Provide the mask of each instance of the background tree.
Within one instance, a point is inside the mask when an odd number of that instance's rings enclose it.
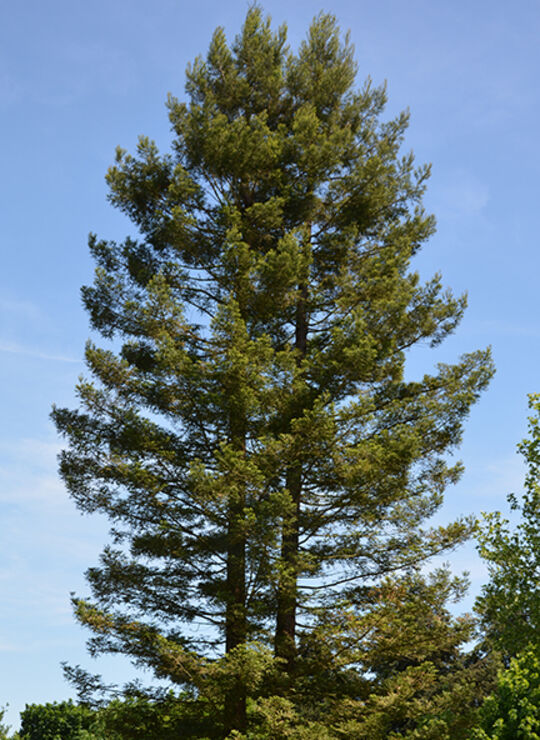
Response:
[[[82,290],[93,328],[116,342],[111,350],[87,346],[86,361],[95,381],[80,381],[80,410],[54,409],[54,420],[71,445],[61,456],[61,474],[82,511],[103,511],[113,521],[113,546],[105,548],[100,565],[87,571],[93,600],[75,600],[76,617],[93,631],[90,652],[122,652],[215,709],[215,736],[245,729],[248,696],[293,702],[295,684],[316,685],[308,671],[320,669],[304,650],[313,635],[332,632],[340,614],[347,625],[370,620],[390,591],[386,581],[406,577],[433,555],[450,550],[470,535],[472,523],[463,519],[434,529],[424,524],[440,505],[445,487],[459,478],[461,465],[448,465],[446,455],[460,440],[462,421],[493,373],[488,352],[474,352],[415,381],[404,380],[405,354],[416,344],[438,345],[459,323],[466,301],[443,290],[439,275],[424,285],[409,267],[411,259],[433,232],[434,219],[423,211],[421,200],[429,170],[399,152],[409,116],[380,123],[386,92],[367,83],[356,92],[353,50],[329,15],[317,16],[296,55],[287,50],[285,27],[274,32],[255,6],[231,48],[218,28],[205,60],[199,58],[187,71],[188,104],[169,98],[169,113],[174,135],[172,153],[162,156],[151,141],[141,137],[135,158],[121,149],[107,176],[112,204],[127,214],[141,235],[118,244],[91,237],[89,245],[98,265],[94,286]],[[334,640],[330,667],[357,688],[368,680],[369,666],[354,649],[347,664]]]
[[[70,701],[41,704],[27,704],[21,714],[20,740],[101,740],[104,736],[100,733],[94,734],[97,717],[96,712],[86,707],[77,705]]]
[[[540,651],[540,418],[540,395],[531,394],[529,398],[529,406],[533,414],[529,418],[529,436],[518,445],[518,450],[526,460],[525,494],[519,499],[514,493],[507,496],[511,510],[521,516],[514,528],[499,512],[484,515],[484,525],[479,534],[479,551],[488,564],[489,579],[476,603],[476,607],[482,618],[486,634],[493,645],[504,653],[506,659],[516,656],[529,645]]]
[[[162,697],[157,701],[150,701],[142,696],[133,696],[125,700],[115,699],[108,702],[106,706],[92,709],[87,706],[74,704],[70,701],[27,705],[21,713],[21,730],[16,740],[175,740],[180,737],[202,737],[206,735],[206,728],[203,721],[193,725],[193,712],[190,712],[190,702],[186,700],[179,702],[177,697],[171,694]]]
[[[494,693],[486,699],[482,707],[480,725],[470,734],[470,740],[540,740],[540,660],[537,649],[530,647],[519,656],[511,660],[508,669],[500,673],[497,687]]]

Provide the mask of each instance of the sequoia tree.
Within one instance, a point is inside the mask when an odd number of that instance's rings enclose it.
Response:
[[[223,733],[245,728],[247,689],[285,697],[309,663],[311,635],[337,646],[339,634],[362,645],[361,630],[391,591],[390,580],[407,576],[432,556],[449,550],[469,536],[471,523],[463,519],[435,529],[424,524],[441,504],[444,488],[459,478],[461,466],[447,462],[447,453],[460,442],[462,422],[492,373],[488,351],[477,351],[416,380],[404,380],[405,356],[416,345],[437,345],[457,327],[466,303],[442,287],[440,275],[423,284],[409,262],[434,231],[434,219],[421,207],[429,166],[415,167],[412,154],[400,154],[409,115],[382,122],[386,90],[367,82],[357,90],[353,49],[330,15],[318,15],[296,54],[287,49],[285,27],[275,31],[255,6],[230,47],[221,28],[215,32],[206,59],[199,58],[187,69],[187,103],[169,97],[168,106],[173,135],[171,151],[162,155],[148,138],[141,138],[134,157],[121,148],[107,176],[111,203],[129,216],[140,236],[117,243],[89,237],[97,267],[94,285],[82,290],[92,327],[113,343],[106,349],[89,343],[85,354],[90,376],[78,384],[79,410],[55,409],[52,416],[70,446],[61,456],[61,473],[80,510],[105,512],[111,520],[113,542],[88,574],[93,598],[74,601],[77,618],[92,630],[91,652],[124,652],[142,666],[223,710]],[[332,667],[361,683],[366,670],[356,650]]]

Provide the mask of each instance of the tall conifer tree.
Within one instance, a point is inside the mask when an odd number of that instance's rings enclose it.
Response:
[[[221,28],[215,32],[206,59],[199,58],[187,69],[187,104],[170,97],[168,104],[174,138],[170,154],[161,155],[150,140],[141,137],[135,157],[120,149],[107,177],[111,203],[129,216],[141,236],[116,243],[91,237],[89,246],[97,264],[95,284],[82,290],[93,328],[118,342],[113,350],[87,345],[86,358],[92,380],[81,380],[79,410],[54,409],[55,423],[70,445],[61,458],[61,473],[80,510],[105,512],[112,520],[114,543],[87,574],[94,599],[75,601],[77,618],[92,630],[91,651],[125,653],[141,665],[224,706],[224,732],[245,727],[246,694],[259,680],[265,645],[278,658],[273,690],[285,696],[305,668],[311,637],[331,634],[381,608],[372,590],[396,575],[410,573],[433,555],[452,549],[470,534],[467,520],[433,529],[423,523],[439,508],[445,486],[458,478],[461,466],[446,463],[447,454],[460,440],[462,421],[493,373],[488,352],[478,350],[413,382],[404,380],[405,354],[416,344],[438,345],[458,324],[466,303],[442,288],[439,275],[423,285],[409,261],[434,232],[434,222],[420,203],[430,168],[414,166],[412,155],[399,153],[409,116],[381,123],[386,91],[367,82],[357,91],[353,50],[330,15],[318,15],[296,54],[288,51],[284,26],[276,32],[255,6],[231,47]]]

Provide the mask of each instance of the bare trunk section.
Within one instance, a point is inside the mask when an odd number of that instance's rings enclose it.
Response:
[[[229,500],[227,542],[227,568],[226,581],[227,595],[225,629],[225,649],[227,653],[246,642],[247,634],[246,603],[246,539],[244,521],[245,495],[240,488],[238,495]],[[235,729],[243,733],[246,727],[246,686],[238,679],[232,686],[225,698],[224,714],[225,736]],[[231,418],[231,437],[234,445],[245,454],[246,439],[243,414],[236,418]]]
[[[301,496],[301,473],[299,465],[289,471],[287,485],[291,498],[293,510],[290,519],[284,525],[281,551],[282,571],[278,591],[275,642],[275,651],[276,657],[284,659],[287,673],[290,677],[294,672],[296,649],[296,619],[297,597],[297,562],[299,542],[299,519]]]

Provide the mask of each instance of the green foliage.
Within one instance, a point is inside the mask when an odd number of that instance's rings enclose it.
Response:
[[[453,618],[448,610],[449,603],[460,598],[465,584],[459,579],[451,579],[446,570],[439,570],[426,578],[417,573],[398,579],[390,579],[364,593],[365,609],[335,608],[332,614],[333,620],[319,623],[300,648],[301,655],[294,690],[294,705],[297,723],[317,722],[326,727],[330,737],[380,740],[404,738],[463,739],[475,720],[478,699],[491,691],[497,666],[492,658],[473,653],[464,653],[463,646],[473,638],[475,631],[474,621],[469,617]]]
[[[487,634],[496,647],[507,656],[516,656],[528,645],[540,645],[540,412],[540,395],[530,395],[529,406],[534,413],[529,419],[529,437],[521,442],[518,449],[527,462],[527,472],[525,480],[525,492],[520,499],[512,494],[508,498],[512,511],[520,514],[520,520],[514,528],[497,512],[484,515],[484,525],[479,534],[479,549],[482,556],[487,560],[490,578],[475,606],[482,617]]]
[[[0,707],[0,740],[9,740],[9,726],[5,725],[3,721],[6,709],[4,707]]]
[[[434,231],[434,220],[421,206],[429,167],[415,167],[412,154],[400,154],[409,116],[381,121],[387,93],[368,82],[356,90],[353,49],[331,15],[318,15],[296,54],[287,49],[285,27],[274,32],[258,7],[252,7],[236,40],[229,47],[222,29],[216,30],[207,55],[187,68],[187,103],[169,98],[169,113],[174,135],[171,153],[161,155],[152,141],[141,137],[135,156],[121,149],[107,176],[111,203],[130,217],[140,236],[118,243],[89,238],[97,267],[94,285],[82,290],[93,328],[115,343],[112,350],[88,344],[85,356],[91,378],[79,382],[79,409],[54,409],[53,420],[70,445],[61,455],[61,474],[81,511],[105,513],[111,519],[113,543],[87,573],[92,598],[73,600],[78,620],[91,629],[90,653],[123,653],[188,695],[220,734],[260,732],[268,736],[329,737],[345,722],[364,722],[362,712],[398,682],[423,671],[435,697],[444,675],[463,675],[459,647],[470,635],[470,625],[452,619],[443,604],[459,587],[440,574],[423,581],[416,570],[431,557],[451,550],[470,536],[473,524],[465,518],[438,528],[425,524],[441,504],[445,487],[459,479],[461,465],[448,463],[448,454],[460,441],[463,421],[493,373],[489,352],[473,352],[414,381],[404,380],[405,356],[417,344],[437,345],[457,328],[466,302],[443,288],[438,274],[424,285],[409,264]],[[96,685],[75,670],[83,688]]]
[[[20,734],[21,740],[104,740],[100,734],[95,735],[92,731],[96,722],[96,712],[86,707],[74,704],[70,701],[65,702],[27,705],[21,713],[21,725]]]
[[[176,740],[180,738],[204,738],[208,740],[221,736],[219,718],[216,724],[216,718],[203,700],[195,701],[188,696],[176,697],[171,693],[156,700],[151,700],[143,696],[131,697],[125,700],[114,700],[99,710],[99,723],[105,738],[109,740]]]
[[[509,668],[500,673],[496,691],[486,699],[481,709],[481,720],[478,726],[470,736],[470,740],[540,740],[540,659],[538,653],[538,645],[526,649],[518,657],[511,660]]]

